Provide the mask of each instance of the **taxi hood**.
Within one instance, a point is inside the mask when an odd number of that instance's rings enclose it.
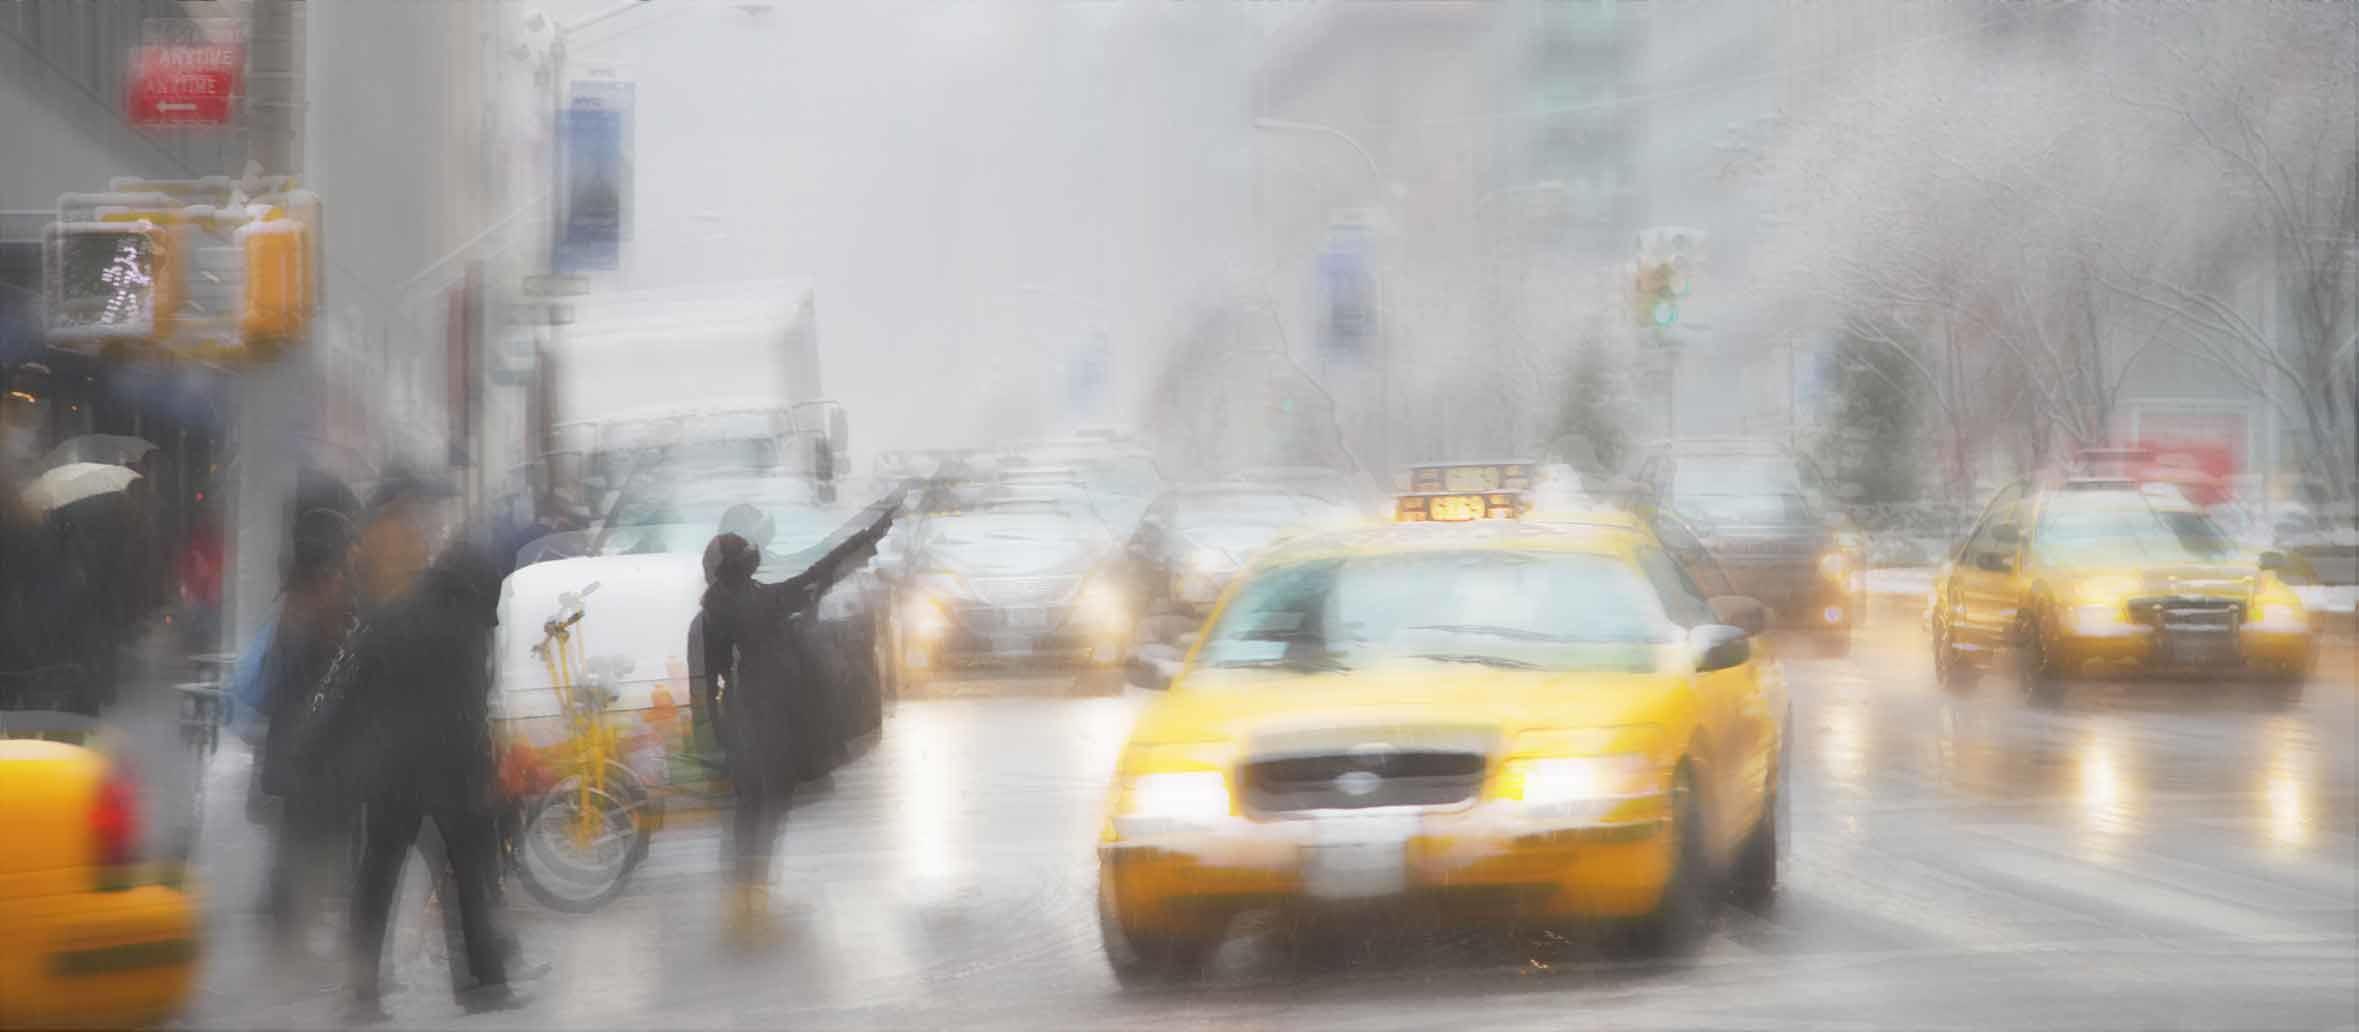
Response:
[[[1394,666],[1334,673],[1298,673],[1264,670],[1193,669],[1141,716],[1132,739],[1138,745],[1228,742],[1244,750],[1281,739],[1291,748],[1318,748],[1331,736],[1339,748],[1355,744],[1376,728],[1397,744],[1404,735],[1494,742],[1491,752],[1521,731],[1653,725],[1671,732],[1682,728],[1694,713],[1690,677],[1678,672],[1561,672],[1488,669],[1480,666],[1404,661]]]

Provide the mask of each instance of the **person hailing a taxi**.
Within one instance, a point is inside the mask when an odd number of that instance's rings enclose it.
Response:
[[[707,589],[691,629],[689,651],[711,703],[735,796],[728,935],[741,946],[754,946],[776,939],[768,910],[768,881],[771,858],[794,788],[811,765],[812,722],[824,718],[812,701],[824,693],[820,664],[795,626],[841,578],[869,556],[890,524],[881,522],[841,541],[804,571],[780,583],[764,584],[753,579],[763,560],[764,548],[737,530],[767,538],[767,525],[755,512],[733,509],[703,553]]]

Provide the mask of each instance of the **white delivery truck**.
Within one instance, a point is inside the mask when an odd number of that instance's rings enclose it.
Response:
[[[847,457],[848,429],[842,411],[823,395],[813,294],[808,284],[791,280],[762,280],[659,289],[605,292],[573,298],[544,358],[548,392],[544,414],[555,474],[599,474],[617,452],[657,443],[718,458],[743,459],[801,474],[842,471]]]

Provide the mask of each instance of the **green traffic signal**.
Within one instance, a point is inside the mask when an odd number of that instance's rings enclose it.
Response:
[[[1665,327],[1673,325],[1677,319],[1677,305],[1669,300],[1657,300],[1653,306],[1651,312],[1652,321],[1656,326]]]

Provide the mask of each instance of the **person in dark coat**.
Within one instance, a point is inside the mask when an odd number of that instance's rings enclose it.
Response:
[[[345,806],[332,790],[324,771],[297,761],[295,746],[306,706],[345,643],[355,615],[348,573],[354,530],[348,515],[331,507],[302,510],[294,521],[284,596],[261,671],[263,707],[267,723],[257,759],[257,790],[278,802],[266,900],[267,914],[282,946],[290,945],[306,923],[319,892],[319,875],[344,869],[350,835]]]
[[[796,576],[774,585],[756,582],[753,575],[762,563],[762,549],[738,533],[722,532],[709,543],[703,559],[708,587],[691,631],[690,655],[696,659],[696,673],[707,682],[736,802],[732,831],[732,898],[728,927],[733,939],[749,944],[769,938],[767,884],[772,852],[795,787],[814,767],[806,753],[835,732],[833,726],[812,727],[813,720],[829,720],[832,709],[813,706],[825,686],[805,625],[828,589],[872,553],[882,525],[851,535]]]
[[[461,544],[437,558],[410,592],[366,615],[328,677],[306,756],[333,757],[345,791],[362,804],[361,856],[351,922],[353,1015],[358,1020],[381,1019],[380,982],[384,938],[403,864],[425,821],[431,819],[446,847],[442,853],[457,910],[473,987],[457,994],[468,1010],[505,1009],[519,1002],[507,983],[506,957],[495,921],[494,764],[489,708],[490,649],[500,587],[498,566],[484,551]]]

